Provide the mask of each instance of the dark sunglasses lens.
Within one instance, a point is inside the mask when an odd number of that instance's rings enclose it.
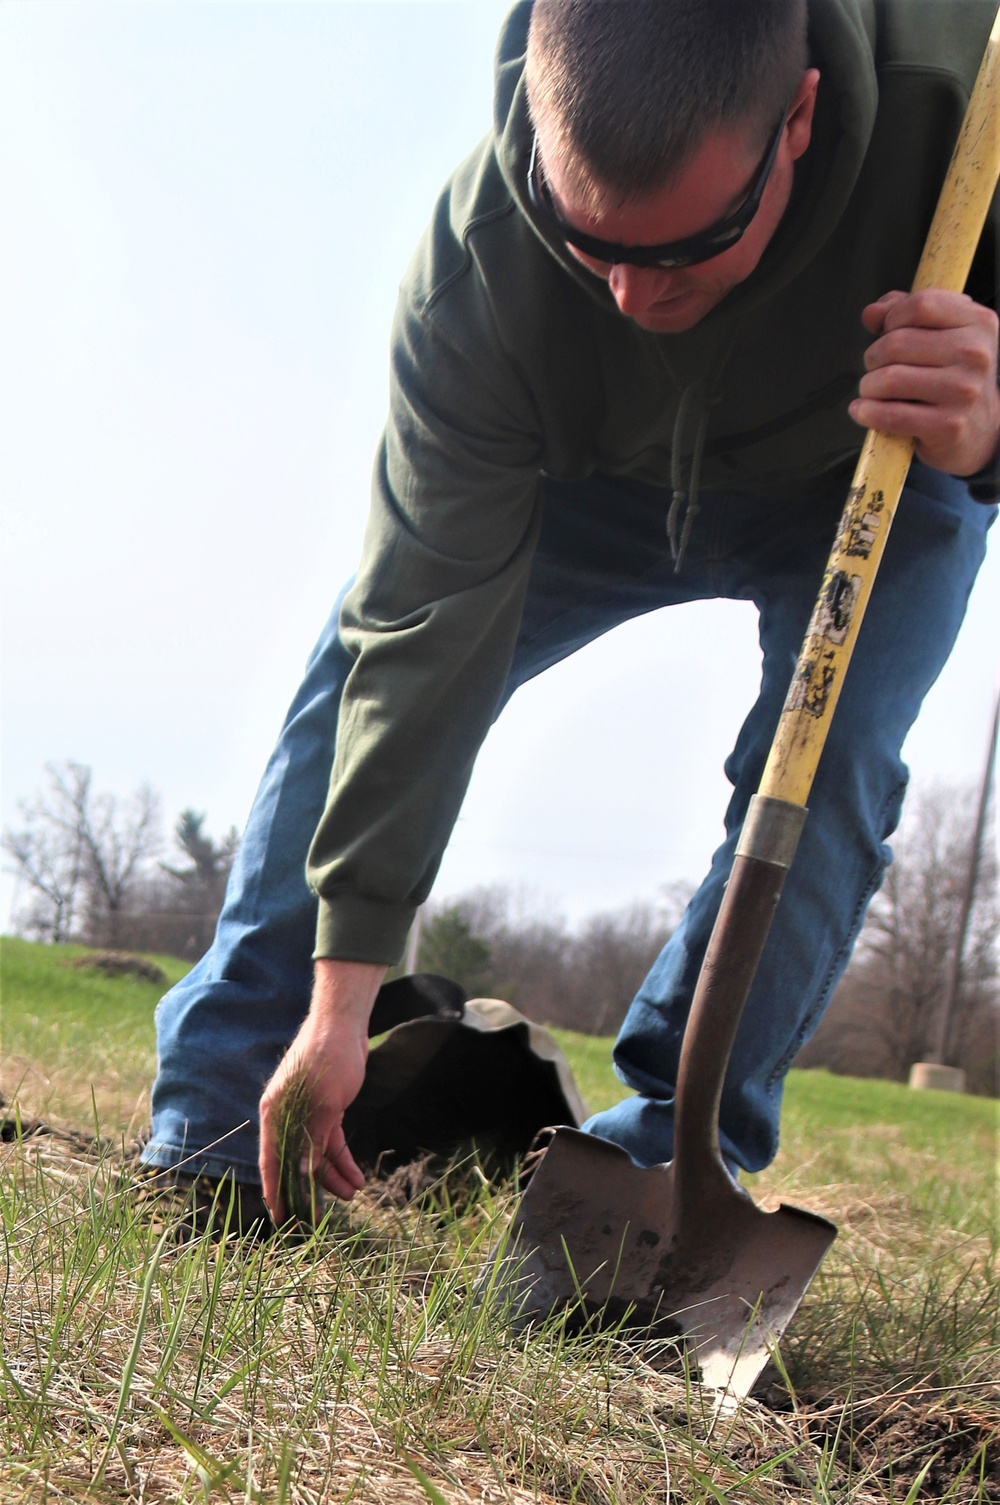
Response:
[[[527,177],[529,199],[535,208],[542,211],[558,228],[567,242],[592,258],[614,265],[630,264],[642,268],[677,269],[705,262],[723,253],[737,243],[757,212],[765,185],[774,163],[787,116],[787,110],[779,123],[745,204],[725,223],[699,237],[676,243],[680,249],[672,253],[670,247],[625,247],[576,232],[562,220],[556,212],[543,176],[539,171],[536,135],[532,144]]]
[[[695,265],[713,258],[728,250],[742,238],[743,232],[742,228],[727,230],[717,236],[709,236],[689,249],[685,254],[658,259],[655,264],[664,269],[671,269]]]

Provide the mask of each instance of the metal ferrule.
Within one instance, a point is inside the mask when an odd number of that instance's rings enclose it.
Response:
[[[755,794],[751,800],[736,849],[737,856],[752,857],[787,869],[791,865],[808,812],[806,807],[783,799]]]

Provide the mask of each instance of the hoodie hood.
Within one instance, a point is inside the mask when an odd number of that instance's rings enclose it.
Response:
[[[795,187],[789,207],[753,273],[724,297],[694,328],[679,335],[651,336],[687,369],[670,439],[672,500],[666,525],[676,569],[680,569],[699,505],[699,481],[711,418],[726,367],[746,318],[791,281],[817,255],[839,223],[858,180],[874,125],[878,96],[874,64],[874,20],[870,11],[863,16],[858,0],[818,0],[809,9],[809,52],[811,64],[821,71],[810,146],[796,167]],[[495,97],[495,151],[506,185],[529,224],[574,282],[608,312],[618,312],[607,284],[577,263],[557,230],[538,215],[528,197],[526,180],[533,136],[523,71],[532,4],[527,0],[510,13],[498,43]]]
[[[797,275],[820,250],[837,225],[856,185],[873,129],[878,97],[874,63],[874,17],[871,0],[811,0],[809,11],[809,61],[821,74],[810,147],[797,166],[795,192],[786,214],[754,273],[730,292],[698,326],[707,329],[718,319],[749,312]],[[532,0],[523,0],[510,12],[499,37],[495,68],[494,131],[496,157],[508,188],[525,219],[573,280],[609,311],[616,311],[608,286],[577,263],[554,228],[538,216],[528,197],[526,183],[533,133],[527,102],[524,67]]]

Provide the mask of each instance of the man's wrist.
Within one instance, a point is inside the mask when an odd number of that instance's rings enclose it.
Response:
[[[976,469],[961,476],[968,486],[973,499],[985,502],[994,502],[1000,495],[1000,387],[995,387],[993,392],[994,398],[994,418],[992,442],[985,440],[986,457]]]
[[[967,484],[972,499],[985,503],[996,502],[1000,496],[1000,441],[998,441],[989,460],[979,470],[960,478]]]
[[[310,1011],[320,1025],[334,1024],[341,1028],[345,1026],[366,1036],[373,1005],[387,968],[381,964],[319,957],[315,962],[314,982]]]

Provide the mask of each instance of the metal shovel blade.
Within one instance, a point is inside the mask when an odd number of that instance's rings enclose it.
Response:
[[[736,1031],[775,910],[805,810],[774,800],[745,824],[742,839],[765,848],[765,856],[738,848],[696,986],[682,1044],[673,1113],[674,1160],[641,1170],[618,1145],[571,1129],[557,1129],[512,1221],[513,1250],[500,1279],[512,1298],[515,1323],[568,1305],[604,1323],[621,1321],[644,1329],[651,1338],[680,1339],[694,1354],[704,1387],[738,1396],[747,1394],[794,1314],[837,1229],[826,1218],[786,1205],[770,1213],[758,1207],[728,1173],[720,1151],[719,1114],[726,1071]]]
[[[740,1397],[747,1394],[790,1321],[837,1230],[821,1216],[784,1204],[775,1212],[764,1212],[729,1176],[721,1160],[693,1186],[679,1185],[675,1162],[640,1170],[620,1146],[572,1129],[558,1128],[515,1213],[506,1276],[517,1325],[572,1305],[602,1326],[624,1322],[654,1339],[682,1340],[695,1357],[703,1386]]]

